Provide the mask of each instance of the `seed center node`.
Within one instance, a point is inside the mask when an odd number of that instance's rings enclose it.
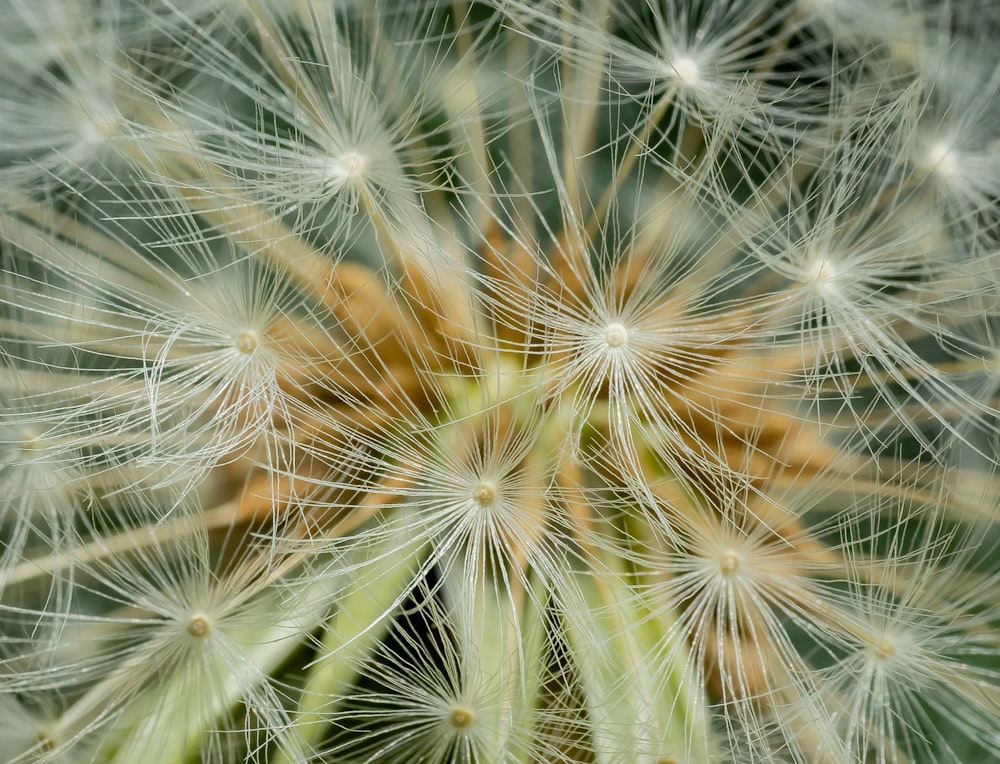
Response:
[[[473,489],[472,496],[473,500],[480,506],[485,507],[491,506],[494,502],[496,497],[496,491],[495,487],[491,482],[478,482]]]
[[[927,152],[926,161],[927,166],[943,177],[949,178],[955,176],[958,169],[956,159],[952,147],[942,140],[930,146]]]
[[[737,572],[741,564],[741,557],[735,550],[727,550],[720,556],[719,563],[720,571],[725,575],[732,575]]]
[[[196,614],[189,619],[187,626],[187,631],[192,637],[201,638],[206,636],[211,630],[211,623],[205,615],[200,614]]]
[[[260,342],[257,333],[252,330],[245,330],[238,333],[234,339],[234,347],[240,352],[247,355],[252,354],[259,346]]]
[[[461,706],[455,706],[450,711],[448,721],[451,726],[456,729],[466,729],[472,725],[475,719],[475,715],[472,710]]]
[[[628,331],[623,324],[616,322],[610,324],[605,328],[604,339],[608,347],[615,348],[619,348],[626,344],[628,337]]]
[[[326,167],[326,179],[329,186],[338,187],[363,180],[368,170],[369,163],[367,157],[363,154],[353,150],[343,152],[343,153],[329,161]]]
[[[696,85],[700,79],[700,69],[696,61],[689,56],[676,56],[668,65],[671,75],[685,85]]]

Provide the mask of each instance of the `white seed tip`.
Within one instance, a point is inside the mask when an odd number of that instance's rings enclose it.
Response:
[[[609,324],[605,329],[604,334],[604,339],[607,345],[612,348],[618,348],[623,346],[626,342],[628,338],[628,331],[624,325],[618,322]]]
[[[56,750],[58,746],[55,740],[46,733],[39,732],[36,736],[36,739],[38,747],[42,752],[48,753]]]
[[[84,142],[93,145],[100,144],[116,137],[120,132],[120,124],[118,116],[113,113],[104,113],[85,121],[81,124],[82,138]]]
[[[735,574],[739,569],[741,562],[741,558],[739,554],[732,550],[727,550],[720,556],[719,563],[720,571],[727,576]]]
[[[200,613],[190,618],[187,625],[187,631],[192,637],[201,638],[206,636],[211,630],[211,624],[208,618]]]
[[[350,183],[356,183],[364,179],[367,173],[369,164],[367,158],[364,154],[351,150],[330,159],[325,168],[327,186],[339,188]]]
[[[472,497],[476,504],[483,507],[491,506],[495,502],[496,493],[495,486],[491,483],[483,481],[476,484],[473,489]]]
[[[23,453],[34,453],[40,450],[41,444],[39,434],[30,428],[23,431],[19,440],[19,450]]]
[[[815,285],[824,289],[828,289],[834,285],[839,272],[835,264],[828,258],[824,257],[815,261],[811,266],[809,270],[809,275],[812,281]]]
[[[896,653],[896,645],[895,640],[888,636],[886,636],[876,645],[874,647],[874,652],[877,658],[881,660],[888,660]]]
[[[989,374],[996,377],[1000,377],[1000,351],[996,351],[991,355],[984,358],[983,364],[986,371]]]
[[[930,146],[925,157],[925,163],[927,167],[943,177],[949,178],[953,177],[957,174],[958,168],[956,158],[952,148],[946,141],[939,141]]]
[[[471,726],[475,719],[475,715],[472,710],[461,706],[456,706],[450,709],[448,720],[449,725],[456,729],[465,729]]]
[[[234,347],[243,354],[250,355],[257,349],[260,343],[257,333],[251,330],[244,330],[235,336],[234,341]]]
[[[688,56],[678,56],[668,63],[668,70],[671,76],[675,78],[683,84],[691,86],[697,84],[700,79],[700,69],[696,61]]]

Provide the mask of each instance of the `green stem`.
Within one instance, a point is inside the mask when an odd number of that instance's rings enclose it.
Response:
[[[423,537],[412,538],[412,527],[402,522],[399,532],[388,537],[377,546],[369,550],[359,572],[353,575],[354,583],[350,592],[339,601],[337,611],[324,630],[319,650],[320,657],[309,669],[297,707],[292,719],[292,727],[298,731],[297,741],[309,752],[328,732],[328,722],[337,703],[344,698],[364,659],[374,652],[390,621],[388,617],[401,603],[415,577],[412,563],[421,557],[426,541]],[[287,751],[277,751],[271,760],[273,764],[294,764]]]
[[[620,556],[601,549],[602,560],[611,573],[601,577],[588,573],[575,573],[573,587],[565,592],[563,617],[569,646],[585,697],[596,764],[609,764],[624,760],[641,764],[705,761],[709,751],[707,711],[699,700],[687,652],[674,632],[672,618],[663,612],[650,612],[629,589]]]

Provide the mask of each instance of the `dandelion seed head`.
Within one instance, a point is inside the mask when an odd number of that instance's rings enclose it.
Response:
[[[260,344],[260,339],[256,331],[247,329],[238,333],[234,338],[234,347],[241,353],[247,355],[253,354]]]
[[[212,630],[211,620],[206,615],[198,613],[191,616],[188,621],[186,627],[187,633],[191,636],[198,639],[206,637]]]
[[[449,726],[456,730],[465,730],[472,726],[475,722],[476,715],[472,709],[457,704],[449,709],[447,721]]]
[[[72,0],[18,1],[1,81],[0,350],[13,375],[0,386],[0,575],[4,681],[0,717],[16,719],[16,761],[388,762],[555,761],[954,761],[948,737],[993,742],[998,692],[995,540],[997,395],[1000,361],[995,329],[974,333],[997,293],[996,68],[980,35],[952,29],[972,7],[998,21],[982,0],[957,0],[953,13],[915,12],[915,2],[718,0],[577,3],[488,0],[482,3],[298,2],[123,4],[106,2],[88,27]],[[982,73],[943,60],[971,46]],[[0,732],[0,759],[12,760],[12,734]]]
[[[824,292],[830,292],[835,291],[837,284],[837,278],[840,270],[829,256],[821,256],[813,260],[809,265],[808,272],[810,282],[819,289]]]
[[[496,488],[493,482],[481,481],[474,486],[472,493],[472,498],[476,505],[483,508],[488,508],[493,506],[496,500]]]
[[[33,424],[19,423],[13,425],[0,443],[0,473],[7,471],[7,478],[12,479],[16,474],[17,493],[38,497],[44,494],[51,497],[52,506],[64,504],[75,491],[74,479],[78,477],[76,466],[77,453],[74,448],[68,450],[58,444],[59,434],[47,429],[43,430]]]
[[[911,672],[914,681],[923,673],[922,664],[922,652],[919,635],[912,633],[915,626],[909,629],[905,628],[910,624],[887,624],[881,628],[870,630],[864,635],[862,644],[858,648],[859,655],[870,665],[892,672]]]
[[[348,186],[356,187],[364,183],[369,174],[370,166],[370,160],[366,154],[357,150],[347,150],[337,156],[329,158],[324,168],[324,185],[331,190],[339,190]]]
[[[684,86],[691,87],[698,85],[701,81],[701,69],[697,61],[689,55],[679,55],[664,63],[664,70],[667,76],[678,81]]]
[[[927,149],[924,160],[924,166],[934,172],[942,178],[948,180],[955,178],[959,170],[959,164],[953,147],[947,141],[941,140],[930,145]]]
[[[885,635],[877,644],[872,646],[872,653],[875,658],[881,661],[886,661],[891,660],[897,651],[897,641],[889,635]]]
[[[604,341],[609,348],[615,349],[623,347],[627,343],[629,334],[627,329],[622,323],[616,322],[612,322],[605,327],[603,335]]]
[[[983,366],[987,375],[997,381],[1000,381],[1000,349],[998,349],[988,354],[983,359]]]
[[[40,434],[33,428],[29,427],[25,427],[21,432],[17,443],[17,447],[21,454],[26,456],[37,454],[42,450],[43,445],[43,441]]]
[[[119,135],[121,131],[121,120],[119,115],[111,110],[104,110],[91,115],[81,121],[81,142],[90,145],[100,145]]]
[[[719,569],[723,575],[728,576],[735,575],[740,569],[742,562],[742,558],[738,551],[730,549],[726,549],[720,556],[719,561]]]

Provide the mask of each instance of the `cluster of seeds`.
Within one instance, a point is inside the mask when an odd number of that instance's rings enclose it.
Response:
[[[0,5],[0,759],[11,764],[377,764],[383,762],[666,764],[717,762],[933,764],[1000,761],[1000,568],[997,564],[1000,431],[1000,15],[988,0],[212,0],[1,0]]]

